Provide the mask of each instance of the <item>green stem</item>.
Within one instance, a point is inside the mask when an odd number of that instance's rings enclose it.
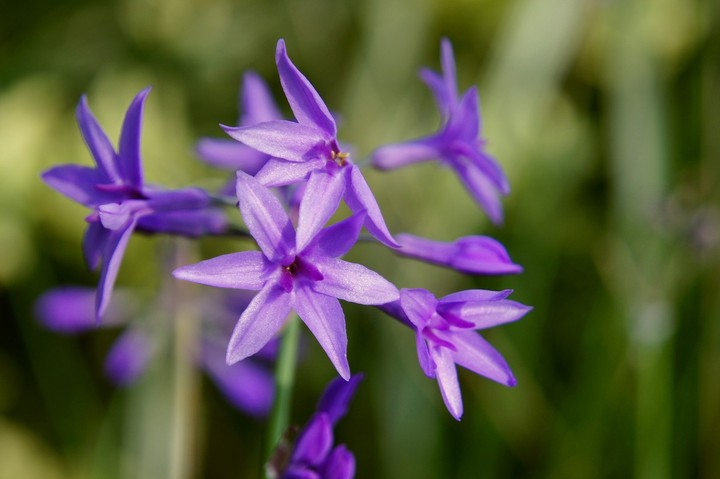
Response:
[[[298,317],[292,317],[288,322],[284,332],[277,361],[275,373],[275,397],[269,423],[266,446],[266,458],[270,458],[289,422],[290,410],[295,373],[296,360],[300,334],[300,322]],[[271,479],[272,475],[265,476]]]

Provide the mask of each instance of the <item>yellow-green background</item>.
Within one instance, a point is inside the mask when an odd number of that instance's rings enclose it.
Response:
[[[152,84],[143,131],[143,153],[147,179],[170,186],[220,186],[225,176],[196,162],[191,149],[201,135],[223,136],[217,124],[236,121],[238,85],[243,71],[252,67],[266,78],[281,101],[274,65],[275,42],[284,36],[291,56],[342,120],[340,138],[355,145],[360,158],[382,143],[412,138],[435,130],[439,120],[430,95],[415,75],[421,65],[439,68],[439,38],[447,35],[455,46],[460,87],[479,85],[485,138],[511,180],[504,227],[493,228],[464,192],[451,171],[430,164],[386,174],[366,173],[392,229],[447,240],[466,234],[487,234],[501,240],[526,273],[503,278],[470,277],[394,257],[378,246],[361,246],[350,255],[404,287],[427,287],[439,296],[464,288],[514,288],[514,298],[536,308],[520,322],[486,332],[486,337],[504,354],[517,376],[519,386],[510,390],[464,371],[460,374],[466,413],[459,424],[445,410],[435,383],[421,375],[410,330],[368,308],[347,306],[350,367],[367,374],[349,414],[335,436],[357,454],[359,478],[662,478],[720,477],[720,317],[718,173],[720,166],[720,3],[713,0],[396,0],[224,1],[120,0],[112,2],[31,0],[1,4],[0,26],[0,478],[167,478],[177,466],[190,477],[241,478],[259,476],[264,426],[231,409],[207,380],[189,379],[190,400],[178,398],[172,354],[165,354],[136,388],[116,391],[102,376],[102,359],[116,332],[103,331],[69,339],[42,330],[32,313],[34,299],[46,289],[61,284],[95,285],[96,277],[82,267],[80,245],[86,211],[40,183],[39,172],[58,163],[91,163],[75,124],[73,108],[83,92],[111,138],[116,139],[126,106],[138,90]],[[156,259],[173,246],[167,239],[138,237],[132,239],[118,282],[151,299],[164,287]],[[293,422],[302,425],[333,370],[314,340],[308,337],[304,362],[299,366]],[[247,241],[203,241],[198,258],[244,249]],[[178,437],[175,412],[190,416],[188,436]],[[180,462],[171,451],[193,451]]]

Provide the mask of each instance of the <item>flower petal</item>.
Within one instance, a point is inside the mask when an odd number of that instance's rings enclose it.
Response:
[[[336,424],[340,419],[346,415],[350,402],[354,395],[358,385],[363,378],[363,374],[356,374],[348,381],[338,378],[334,379],[326,388],[318,403],[316,411],[326,413],[332,424]]]
[[[356,165],[352,165],[347,174],[349,176],[345,193],[345,200],[350,209],[354,212],[365,210],[367,215],[365,223],[365,226],[374,237],[384,244],[392,248],[396,248],[400,246],[393,238],[388,229],[376,200],[373,194],[359,169]]]
[[[453,334],[453,342],[458,350],[452,353],[455,362],[459,365],[499,383],[509,386],[516,386],[516,381],[507,363],[498,351],[496,350],[485,340],[477,333],[473,331],[462,331]]]
[[[373,152],[372,157],[372,163],[374,167],[383,170],[389,170],[424,161],[432,160],[438,158],[441,154],[435,137],[382,146]]]
[[[97,121],[89,107],[87,102],[87,98],[84,94],[80,100],[76,109],[76,117],[82,136],[96,163],[100,172],[105,178],[104,182],[113,182],[120,179],[120,174],[117,169],[117,156],[113,147],[109,140]]]
[[[92,271],[96,270],[100,262],[105,246],[109,239],[110,231],[102,226],[101,221],[91,221],[82,239],[82,247],[84,259],[88,268]]]
[[[450,294],[440,299],[440,303],[447,303],[463,301],[495,301],[507,298],[514,290],[509,289],[498,291],[475,289],[473,290],[466,290]]]
[[[317,339],[342,378],[346,380],[350,380],[350,372],[347,357],[347,341],[345,320],[342,308],[336,298],[315,292],[305,285],[301,284],[294,289],[296,312]]]
[[[292,457],[292,462],[314,466],[318,466],[324,462],[332,447],[333,441],[333,433],[331,421],[327,414],[321,413],[314,415],[310,421],[302,431],[296,442]]]
[[[229,343],[226,358],[227,364],[232,364],[256,353],[266,345],[285,323],[291,310],[291,300],[290,295],[285,293],[283,289],[277,285],[271,284],[262,289],[253,299],[238,320]]]
[[[299,162],[292,162],[280,159],[271,158],[254,177],[262,184],[269,187],[283,186],[299,182],[307,179],[310,174],[317,169],[322,168],[326,161],[322,159]]]
[[[140,146],[143,110],[145,101],[151,89],[149,86],[136,95],[127,111],[121,132],[119,144],[118,166],[121,175],[125,183],[139,189],[142,185],[143,181]]]
[[[296,248],[299,253],[309,244],[337,210],[345,188],[345,177],[339,172],[332,173],[321,170],[317,170],[311,173],[300,204],[298,224],[296,235]]]
[[[399,292],[395,286],[377,273],[361,265],[344,261],[340,259],[326,257],[315,259],[314,263],[323,275],[323,280],[312,283],[312,287],[316,292],[355,303],[369,305],[376,305],[388,303],[399,298]]]
[[[336,124],[327,107],[307,78],[298,70],[288,57],[284,40],[280,39],[277,44],[276,55],[276,62],[282,86],[292,110],[299,123],[312,126],[324,132],[328,140],[336,138]]]
[[[175,278],[216,287],[255,290],[261,290],[266,283],[265,274],[270,265],[260,251],[245,251],[220,256],[194,264],[180,267],[174,270],[172,274]]]
[[[141,374],[145,371],[147,364],[153,353],[152,343],[149,337],[136,329],[128,329],[113,345],[105,360],[104,369],[106,375],[118,386],[128,386],[138,379]]]
[[[90,288],[70,287],[64,287],[51,290],[43,294],[37,301],[35,305],[35,311],[38,318],[45,327],[55,332],[66,334],[74,334],[96,328],[94,304],[95,290]]]
[[[431,355],[436,365],[436,376],[443,400],[448,410],[456,420],[460,420],[463,413],[463,407],[462,398],[455,365],[451,351],[443,347],[435,347],[430,349]]]
[[[355,477],[355,470],[356,468],[354,455],[342,444],[334,448],[326,460],[323,470],[323,479],[351,479]]]
[[[413,289],[404,289],[400,290],[400,303],[409,320],[414,324],[418,331],[421,331],[435,312],[437,304],[437,300],[433,294],[426,290],[417,288]]]
[[[259,171],[269,158],[269,156],[234,140],[226,139],[202,138],[196,145],[196,154],[206,163],[215,167],[234,171],[240,169],[249,174],[253,175]]]
[[[256,73],[252,71],[248,71],[244,74],[241,97],[243,116],[241,122],[242,125],[251,125],[263,122],[282,119],[283,117],[277,107],[269,88],[263,79]]]
[[[453,105],[457,100],[457,91],[456,68],[453,50],[451,42],[446,38],[441,39],[441,64],[443,77],[445,84],[449,102]]]
[[[468,321],[474,324],[473,329],[483,329],[515,321],[519,319],[529,312],[532,308],[517,302],[508,300],[493,300],[491,301],[470,301],[450,302],[444,301],[439,304],[437,308],[438,313],[444,316],[449,315],[459,318],[464,321]]]
[[[126,247],[135,227],[135,222],[133,219],[123,228],[109,233],[103,254],[103,263],[100,275],[96,298],[96,318],[99,323],[107,308],[114,285],[122,260]]]
[[[200,209],[183,211],[171,211],[147,215],[138,219],[138,230],[151,233],[163,233],[179,235],[190,237],[199,237],[205,235],[221,234],[227,231],[228,224],[226,216],[221,210],[213,208]]]
[[[499,193],[495,187],[483,172],[480,171],[474,164],[470,164],[460,161],[454,161],[453,166],[462,182],[468,191],[475,200],[486,212],[493,223],[497,224],[501,224],[503,220],[503,214],[502,205],[499,199]]]
[[[427,342],[424,337],[421,330],[416,331],[416,348],[418,356],[418,360],[421,368],[427,377],[436,378],[436,365],[430,354]]]
[[[237,194],[239,201],[239,207],[245,223],[256,242],[267,258],[274,262],[282,262],[293,252],[295,244],[295,232],[290,220],[277,199],[268,189],[252,177],[238,170],[237,177]]]
[[[262,417],[267,415],[271,407],[274,394],[274,381],[270,372],[250,359],[236,363],[232,365],[227,365],[224,359],[224,354],[214,345],[204,342],[202,356],[203,366],[219,389],[232,404],[239,409],[255,417]]]
[[[244,127],[232,127],[221,125],[228,135],[248,146],[270,156],[297,162],[305,161],[319,157],[318,153],[326,141],[321,131],[312,127],[285,120],[277,120]]]
[[[306,255],[311,256],[319,255],[329,257],[340,257],[347,253],[356,243],[365,218],[364,212],[353,215],[331,226],[324,229],[318,233],[313,242],[305,250]]]
[[[120,197],[116,194],[99,190],[96,186],[106,181],[101,173],[96,169],[78,165],[61,165],[52,168],[42,173],[41,177],[46,184],[68,198],[85,206],[92,208],[104,203],[115,201]]]

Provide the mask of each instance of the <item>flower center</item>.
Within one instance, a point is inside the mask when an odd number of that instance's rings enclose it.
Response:
[[[337,151],[333,149],[331,153],[331,159],[340,167],[341,167],[345,166],[350,155],[350,153]]]

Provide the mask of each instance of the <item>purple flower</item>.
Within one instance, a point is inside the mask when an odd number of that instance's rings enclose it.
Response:
[[[398,254],[449,267],[464,273],[493,275],[522,273],[522,266],[513,263],[503,245],[494,239],[484,236],[469,236],[460,238],[451,243],[435,241],[408,234],[399,234],[395,237],[402,247],[393,251]]]
[[[90,269],[96,269],[102,261],[102,266],[96,298],[96,314],[98,321],[106,309],[127,243],[134,230],[156,233],[169,233],[190,236],[221,232],[227,227],[223,213],[210,208],[210,198],[203,190],[192,188],[177,190],[166,190],[144,185],[140,156],[140,135],[144,103],[150,89],[146,88],[136,96],[128,109],[122,128],[118,151],[116,152],[87,105],[86,97],[82,97],[76,111],[77,120],[83,137],[96,163],[96,168],[74,165],[57,166],[43,173],[42,178],[47,184],[66,196],[94,210],[86,219],[89,225],[82,242],[85,260]]]
[[[246,225],[262,251],[248,251],[230,254],[176,269],[173,274],[177,278],[218,287],[260,290],[240,317],[234,331],[227,350],[227,363],[232,364],[257,352],[282,328],[291,310],[295,310],[318,340],[342,377],[348,379],[350,375],[346,354],[347,344],[344,315],[338,299],[364,304],[383,304],[397,299],[399,295],[397,288],[379,275],[360,265],[337,259],[348,251],[356,241],[365,215],[359,213],[319,232],[319,224],[301,215],[297,232],[276,197],[253,177],[238,171],[237,191],[240,209]],[[302,244],[296,238],[308,238]]]
[[[283,479],[352,479],[355,474],[355,460],[353,454],[342,444],[334,447],[333,428],[342,417],[346,414],[349,404],[362,377],[362,374],[354,376],[347,382],[338,377],[330,383],[326,389],[317,406],[316,412],[300,433],[296,442],[288,465],[278,465],[282,471],[279,477]]]
[[[280,39],[277,44],[276,61],[281,83],[297,122],[279,120],[263,122],[252,126],[238,127],[222,126],[231,137],[261,152],[273,157],[255,176],[264,186],[281,186],[307,180],[307,186],[299,210],[299,221],[309,226],[306,231],[298,232],[297,244],[300,250],[313,238],[305,234],[319,229],[328,222],[343,198],[353,212],[366,211],[365,225],[370,233],[387,246],[398,247],[386,226],[380,209],[368,185],[358,167],[352,163],[348,153],[342,151],[339,145],[335,120],[315,89],[290,60],[287,54],[284,41]]]
[[[416,331],[416,345],[420,366],[428,377],[437,379],[444,402],[451,415],[459,420],[463,412],[463,405],[457,376],[456,365],[462,366],[476,373],[507,386],[514,386],[516,381],[509,367],[501,355],[475,331],[518,320],[533,308],[506,299],[512,291],[468,290],[448,295],[438,300],[429,291],[421,289],[402,289],[399,302],[384,305],[380,308]]]
[[[230,139],[203,138],[197,144],[196,151],[200,158],[212,166],[233,171],[241,170],[251,175],[255,175],[271,157],[266,154]],[[241,100],[240,110],[244,113],[238,122],[238,126],[249,126],[259,123],[283,119],[273,99],[269,89],[260,76],[253,72],[247,72],[244,76],[240,96]],[[235,194],[235,180],[234,175],[229,187],[223,189],[223,193],[231,196]]]
[[[214,295],[206,296],[199,306],[203,317],[200,352],[194,358],[198,366],[205,370],[219,389],[234,406],[254,417],[262,417],[268,413],[273,399],[274,387],[270,364],[276,354],[275,343],[270,343],[250,360],[230,366],[224,362],[224,351],[230,332],[227,327],[248,304],[248,298],[226,295],[219,300]],[[158,351],[158,342],[150,329],[136,319],[142,317],[134,297],[126,291],[121,291],[114,295],[108,307],[106,319],[101,326],[126,326],[125,331],[119,335],[106,356],[104,370],[107,377],[115,384],[122,387],[130,386],[141,377]],[[51,290],[42,295],[36,303],[36,315],[43,325],[49,329],[62,334],[75,334],[96,329],[94,306],[94,289],[79,287],[64,287]],[[165,302],[160,298],[159,305]]]
[[[506,177],[498,164],[484,149],[484,140],[479,137],[481,124],[479,114],[478,95],[475,87],[468,89],[461,98],[457,95],[455,64],[451,43],[446,39],[442,40],[442,76],[430,70],[421,70],[421,77],[434,93],[439,108],[443,116],[443,125],[439,132],[430,136],[402,143],[387,145],[376,150],[373,154],[372,160],[375,167],[385,170],[392,169],[427,160],[438,159],[444,164],[455,170],[465,187],[494,223],[501,223],[503,218],[502,207],[499,196],[509,194],[509,186]]]

